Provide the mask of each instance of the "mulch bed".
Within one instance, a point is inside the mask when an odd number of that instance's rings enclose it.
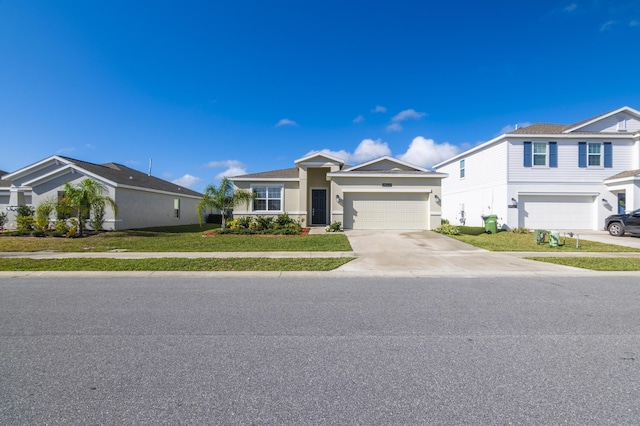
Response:
[[[227,236],[250,237],[277,237],[300,236],[304,236],[309,234],[310,228],[303,228],[299,234],[287,234],[289,235],[283,234],[219,234],[214,230],[203,233],[202,236],[207,237],[221,235]]]

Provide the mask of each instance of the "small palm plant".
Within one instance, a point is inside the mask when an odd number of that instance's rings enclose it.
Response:
[[[256,196],[251,191],[239,189],[234,190],[232,183],[225,176],[217,187],[212,184],[208,185],[205,189],[204,195],[196,207],[198,218],[201,226],[204,212],[209,209],[220,210],[222,215],[221,222],[221,229],[225,229],[226,225],[226,211],[233,208],[238,205],[243,203],[247,203]]]
[[[112,198],[104,193],[108,191],[105,185],[91,178],[88,178],[83,180],[75,185],[66,182],[63,188],[64,195],[60,203],[59,208],[75,215],[78,225],[78,234],[83,236],[85,220],[91,210],[98,212],[104,212],[105,206],[111,207],[115,215],[117,215],[118,208],[115,202]]]

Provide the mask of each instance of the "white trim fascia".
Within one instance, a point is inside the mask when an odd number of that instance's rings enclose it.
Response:
[[[301,163],[306,162],[310,159],[320,156],[324,157],[336,163],[338,163],[338,165],[345,165],[344,160],[341,159],[332,155],[324,153],[320,151],[319,151],[307,155],[301,158],[294,161],[296,165]]]
[[[344,211],[342,210],[334,210],[336,211],[331,211],[331,215],[344,215]]]
[[[577,126],[564,130],[563,133],[570,133],[576,130],[584,127],[612,116],[621,112],[626,112],[636,116],[636,118],[640,118],[640,112],[634,109],[627,106],[624,106],[616,110],[610,112],[604,115],[599,116],[587,122],[581,124]]]
[[[518,191],[517,194],[519,196],[599,196],[601,192],[580,192],[576,191],[566,192],[543,191],[539,192],[527,191]]]
[[[105,219],[105,223],[112,223],[123,222],[123,220],[121,219]]]
[[[199,199],[203,198],[198,196],[190,195],[178,192],[174,192],[159,190],[152,189],[148,188],[132,186],[128,185],[121,185],[123,184],[117,185],[116,183],[115,187],[118,188],[134,190],[139,190],[139,191],[155,193],[167,195],[178,196],[185,198]]]
[[[235,181],[242,182],[258,182],[256,183],[263,182],[297,182],[301,179],[297,178],[229,178],[230,181],[235,182]]]
[[[429,175],[403,174],[392,174],[394,175],[379,173],[354,174],[347,172],[335,172],[331,173],[327,173],[327,177],[338,177],[361,178],[379,177],[391,179],[400,178],[444,178],[449,176],[445,173],[429,172],[428,171]]]
[[[326,167],[339,166],[339,165],[332,162],[304,162],[302,163],[296,163],[298,167],[313,168],[322,168]]]
[[[37,169],[44,164],[53,160],[58,161],[62,163],[67,165],[72,164],[70,161],[56,155],[54,155],[22,168],[9,174],[2,176],[3,181],[8,178],[13,178],[24,174],[29,172],[30,170]]]
[[[252,215],[262,214],[259,212],[247,211],[233,210],[233,214]],[[288,214],[289,215],[305,215],[308,213],[305,211],[285,211],[284,213]],[[270,212],[265,214],[279,214],[283,212],[274,212],[276,213],[274,213]]]
[[[611,179],[604,179],[603,183],[608,186],[614,184],[632,183],[638,181],[640,181],[640,173],[636,175],[621,178]]]
[[[29,186],[33,186],[34,183],[41,182],[46,182],[60,175],[65,174],[63,173],[71,169],[71,173],[80,172],[81,174],[89,176],[93,178],[109,184],[114,187],[118,185],[114,182],[100,176],[83,169],[72,163],[69,163],[63,167],[55,170],[51,172],[44,175],[39,176],[29,181],[26,182],[22,185]]]
[[[388,156],[382,156],[364,163],[354,166],[348,169],[344,170],[345,172],[350,171],[356,170],[363,167],[383,161],[387,160],[408,167],[412,168],[418,171],[431,172],[426,169],[399,159]]]
[[[346,188],[342,190],[343,194],[346,193],[431,193],[434,191],[431,189],[412,189],[394,188],[381,190],[376,188],[366,188],[362,189],[356,188]]]

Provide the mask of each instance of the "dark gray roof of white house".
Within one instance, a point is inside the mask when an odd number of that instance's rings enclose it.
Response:
[[[120,164],[116,163],[95,164],[67,157],[60,157],[71,162],[81,168],[104,178],[118,184],[142,188],[192,196],[201,197],[201,193],[192,190],[156,177],[147,174]]]
[[[604,180],[611,180],[624,178],[637,176],[640,175],[640,169],[635,169],[637,170],[630,170],[619,173],[610,177]]]
[[[246,179],[287,179],[298,178],[299,174],[298,169],[294,167],[294,168],[281,169],[277,170],[248,174],[231,177],[228,179],[233,180],[237,178]]]

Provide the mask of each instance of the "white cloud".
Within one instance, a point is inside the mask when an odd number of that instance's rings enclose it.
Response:
[[[358,115],[357,117],[353,119],[353,123],[360,123],[364,121],[365,121],[365,119],[363,115]]]
[[[427,115],[426,113],[422,112],[418,112],[413,109],[409,109],[401,111],[392,118],[392,121],[397,123],[411,119],[419,119]]]
[[[287,118],[282,118],[275,126],[275,127],[290,126],[298,126],[298,124],[294,121]]]
[[[398,123],[392,123],[386,127],[386,130],[389,132],[399,132],[403,130],[403,126]]]
[[[499,132],[496,136],[508,133],[520,128],[523,128],[531,125],[531,123],[527,122],[519,122],[521,123],[511,124],[505,125]]]
[[[230,177],[242,175],[247,173],[246,168],[243,163],[237,160],[224,160],[220,161],[211,161],[206,164],[205,167],[212,168],[225,168],[225,170],[219,173],[215,176],[214,180],[220,180],[225,177]]]
[[[387,112],[387,108],[383,106],[377,105],[376,105],[374,109],[371,111],[374,113],[385,113]]]
[[[457,146],[446,143],[438,144],[432,139],[427,139],[421,136],[419,136],[413,139],[407,151],[403,154],[397,156],[400,160],[426,168],[428,168],[446,159],[453,157],[459,153],[459,149]]]
[[[600,27],[600,32],[603,32],[608,30],[616,23],[614,20],[610,20],[606,22]]]
[[[318,151],[311,151],[306,155],[310,155],[316,153],[324,153],[340,159],[346,163],[355,165],[383,156],[391,155],[391,152],[386,142],[379,140],[363,139],[352,154],[344,150],[336,151],[325,149]]]
[[[202,181],[202,179],[198,177],[193,176],[189,174],[185,174],[185,175],[179,178],[172,181],[172,183],[179,185],[186,188],[190,188],[194,185]]]
[[[577,9],[578,5],[576,3],[572,3],[564,8],[564,11],[569,12],[569,13],[572,12]]]
[[[217,168],[226,167],[230,168],[235,167],[242,167],[243,165],[240,161],[236,160],[223,160],[221,161],[212,161],[206,164],[205,167],[212,168]]]
[[[241,167],[230,167],[222,172],[217,174],[214,179],[216,180],[220,180],[225,177],[232,177],[247,174],[247,172],[245,168]]]
[[[76,148],[74,147],[69,147],[65,148],[62,148],[56,151],[56,154],[70,154],[76,151]]]

